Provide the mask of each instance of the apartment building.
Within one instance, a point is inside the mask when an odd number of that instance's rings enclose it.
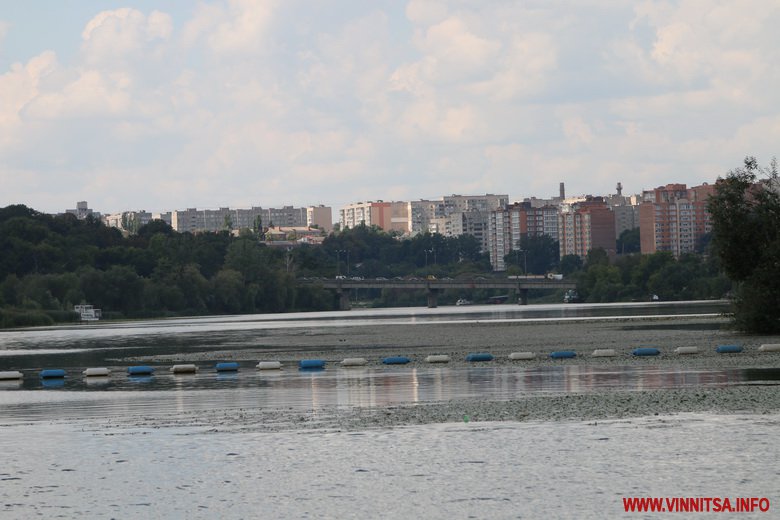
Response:
[[[695,252],[698,244],[703,236],[711,231],[710,215],[707,209],[708,197],[714,193],[714,185],[705,184],[690,188],[683,184],[669,184],[642,193],[646,199],[639,208],[641,254],[651,254],[658,251],[670,251],[676,258],[685,253]]]
[[[380,200],[378,201],[359,202],[342,207],[339,211],[339,222],[342,229],[354,228],[362,224],[369,226],[376,226],[386,231],[396,231],[402,233],[408,232],[409,227],[408,202],[385,202]]]
[[[430,231],[430,227],[433,220],[445,216],[444,200],[426,200],[422,199],[417,201],[412,201],[408,203],[407,212],[409,216],[407,230],[408,233],[413,235],[419,233],[423,233]]]
[[[504,257],[512,251],[519,249],[522,236],[535,236],[548,235],[554,240],[558,241],[558,210],[556,206],[548,205],[537,207],[530,201],[525,201],[520,203],[515,203],[504,208],[490,212],[488,220],[488,247],[491,263],[494,271],[502,271],[506,269]]]
[[[579,201],[572,204],[562,204],[558,216],[558,228],[560,256],[571,255],[577,255],[584,259],[591,249],[602,248],[612,257],[616,252],[615,221],[615,215],[602,197],[586,197],[585,201]]]
[[[323,230],[327,233],[331,232],[333,228],[332,211],[331,207],[322,205],[312,206],[306,208],[306,224],[309,228],[315,226]]]
[[[121,213],[106,215],[103,218],[103,223],[109,227],[113,227],[132,234],[137,233],[140,228],[152,221],[154,217],[152,213],[146,212],[144,209],[139,211],[126,211]]]
[[[303,227],[308,225],[308,208],[302,207],[285,206],[281,208],[270,208],[254,207],[247,209],[233,209],[225,207],[214,210],[210,209],[200,210],[196,208],[188,208],[184,210],[171,211],[170,224],[177,232],[214,232],[228,230],[253,229],[260,224],[265,227],[273,226],[296,227]]]
[[[442,198],[445,214],[454,213],[459,213],[478,212],[487,213],[505,207],[508,203],[509,196],[505,194],[501,195],[488,194],[482,195],[465,195],[467,196],[453,194]]]
[[[75,215],[77,219],[82,220],[86,219],[88,216],[92,216],[96,218],[100,218],[100,213],[94,211],[88,207],[88,201],[78,201],[76,209],[67,209],[64,214],[70,214]]]

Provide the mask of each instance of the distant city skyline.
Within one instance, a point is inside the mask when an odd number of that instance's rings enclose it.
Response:
[[[776,37],[780,5],[772,0],[635,2],[629,1],[471,3],[461,0],[425,0],[327,3],[236,0],[84,0],[77,2],[3,2],[0,7],[0,206],[23,204],[47,213],[61,212],[82,200],[99,212],[231,207],[235,208],[326,205],[335,209],[357,201],[429,199],[451,194],[509,193],[511,199],[555,197],[562,181],[570,195],[612,194],[618,181],[629,194],[671,183],[710,184],[751,155],[766,165],[777,152],[780,123],[780,49]]]

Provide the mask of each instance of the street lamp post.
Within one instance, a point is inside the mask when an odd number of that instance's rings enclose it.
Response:
[[[344,252],[346,252],[346,250],[342,250],[340,249],[335,251],[337,256],[337,277],[340,276],[340,254]]]
[[[518,249],[513,250],[515,251],[516,264],[519,264],[519,259],[517,254],[522,253],[524,257],[524,268],[523,272],[524,276],[528,276],[527,267],[527,251],[521,248],[519,242],[518,243]]]

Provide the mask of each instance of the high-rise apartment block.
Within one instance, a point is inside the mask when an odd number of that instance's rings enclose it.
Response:
[[[590,250],[602,247],[611,257],[616,251],[615,222],[615,215],[602,197],[587,197],[586,200],[570,204],[562,204],[558,217],[559,248],[561,257],[568,255],[577,255],[584,259]]]
[[[489,218],[489,232],[488,249],[493,270],[502,272],[506,268],[504,257],[513,251],[521,249],[520,241],[523,236],[537,236],[546,235],[557,241],[558,237],[558,207],[549,205],[536,207],[529,201],[524,201],[491,212]]]
[[[407,212],[409,216],[407,230],[411,234],[424,233],[430,231],[430,227],[432,220],[445,216],[445,211],[444,200],[421,200],[409,202]]]
[[[686,184],[669,184],[643,193],[645,200],[640,206],[640,238],[642,254],[649,254],[659,251],[670,251],[676,258],[685,253],[695,252],[702,237],[711,231],[710,215],[707,209],[708,197],[714,193],[714,185],[705,184],[687,189]]]

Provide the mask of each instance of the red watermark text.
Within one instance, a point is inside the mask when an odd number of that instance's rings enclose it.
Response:
[[[623,497],[624,511],[641,513],[648,512],[666,512],[673,513],[686,512],[737,513],[768,512],[770,508],[770,500],[765,497],[740,497],[734,498],[718,497]]]

